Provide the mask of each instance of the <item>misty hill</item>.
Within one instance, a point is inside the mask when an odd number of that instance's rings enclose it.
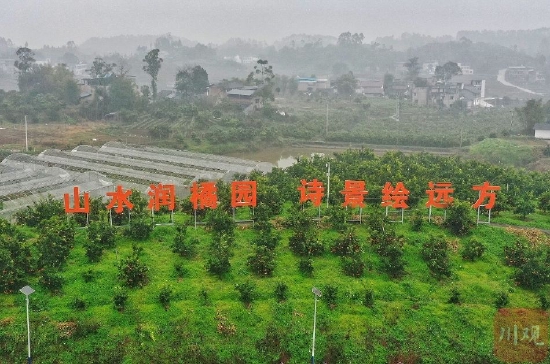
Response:
[[[394,35],[388,36],[378,37],[375,39],[375,43],[400,51],[405,51],[410,48],[414,48],[423,46],[432,43],[442,43],[451,41],[455,38],[449,35],[437,36],[435,37],[427,35],[415,33],[410,33],[406,32],[397,37],[392,36]]]
[[[465,30],[457,32],[457,39],[464,37],[474,42],[481,42],[498,44],[524,52],[532,56],[539,54],[542,54],[549,58],[550,54],[550,28],[538,28],[540,29],[526,30],[504,30],[492,31],[488,30],[478,31],[471,31]]]
[[[459,62],[468,65],[474,69],[477,74],[494,74],[500,69],[516,65],[537,66],[535,59],[532,57],[501,45],[478,42],[462,41],[454,41],[442,43],[431,43],[408,51],[409,57],[419,56],[422,63],[431,60],[438,60],[441,64],[448,61]]]
[[[151,48],[155,45],[155,41],[161,36],[158,35],[118,35],[120,36],[106,37],[94,37],[87,40],[80,45],[79,49],[82,53],[102,55],[107,54],[118,53],[124,55],[130,55],[136,52],[136,49],[141,46]],[[182,45],[191,47],[196,45],[196,42],[183,38],[170,36],[179,40],[180,40]]]
[[[320,45],[324,47],[328,45],[336,45],[338,38],[334,36],[321,35],[299,34],[292,34],[292,35],[285,37],[278,41],[275,41],[273,45],[276,49],[280,49],[284,47],[289,47],[294,48],[303,46],[307,44],[316,44]]]

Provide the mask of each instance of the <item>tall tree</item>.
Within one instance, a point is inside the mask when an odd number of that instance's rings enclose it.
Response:
[[[147,64],[142,67],[144,71],[151,76],[151,83],[152,95],[154,101],[157,95],[157,77],[160,70],[163,59],[159,57],[159,48],[152,50],[148,52],[143,60]]]
[[[453,76],[457,75],[462,74],[462,70],[461,69],[458,65],[457,63],[449,61],[442,66],[437,66],[435,69],[435,76],[439,81],[448,82]]]
[[[348,73],[343,75],[336,79],[334,83],[337,89],[338,93],[342,95],[349,96],[353,95],[357,86],[357,80],[351,71]]]
[[[133,81],[125,77],[116,77],[111,84],[109,90],[110,101],[109,110],[112,111],[118,111],[124,109],[128,110],[132,110],[136,101],[136,95]]]
[[[527,101],[525,106],[521,108],[516,108],[515,110],[519,117],[519,118],[525,126],[525,133],[529,135],[534,133],[534,124],[541,123],[545,122],[546,115],[545,114],[541,99],[537,100],[531,99]]]
[[[97,79],[98,81],[97,85],[101,86],[105,86],[105,81],[106,77],[109,73],[113,71],[114,67],[116,67],[116,63],[108,63],[104,61],[101,57],[96,57],[94,60],[91,68],[87,70],[90,74],[93,79]]]
[[[418,61],[418,57],[413,57],[408,60],[404,65],[405,68],[407,68],[409,80],[413,81],[418,77],[421,67]]]
[[[176,75],[176,89],[180,92],[187,96],[191,96],[200,94],[205,92],[207,87],[209,86],[208,73],[200,66],[198,65],[193,67],[188,67],[184,69],[180,69]]]
[[[264,85],[269,83],[273,80],[274,76],[273,70],[272,66],[268,64],[268,60],[259,59],[254,67],[254,71],[250,73],[247,80],[254,82],[258,85]]]
[[[18,85],[21,92],[26,92],[28,88],[28,82],[27,75],[31,70],[33,66],[35,61],[34,56],[34,52],[27,47],[20,47],[16,52],[18,59],[14,62],[14,66],[18,69],[19,73],[18,80]]]
[[[364,39],[364,37],[363,33],[356,33],[352,34],[348,30],[348,32],[341,33],[338,38],[337,43],[340,46],[342,46],[361,45]]]
[[[383,86],[384,92],[385,95],[388,96],[393,95],[393,90],[394,78],[393,74],[387,73],[384,76]]]
[[[20,73],[24,73],[28,72],[33,65],[35,61],[34,56],[34,52],[27,47],[20,47],[16,52],[18,59],[14,62],[14,66],[18,69]]]

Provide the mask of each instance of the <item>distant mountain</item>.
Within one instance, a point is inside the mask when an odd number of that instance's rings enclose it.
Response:
[[[317,44],[324,47],[328,45],[333,45],[337,43],[338,38],[333,36],[321,35],[297,34],[292,34],[292,35],[285,37],[279,41],[275,41],[273,45],[274,45],[276,49],[280,49],[286,46],[286,47],[297,48],[302,47],[307,44]]]
[[[408,58],[418,56],[420,62],[424,62],[437,60],[441,65],[449,61],[465,64],[473,68],[476,74],[496,74],[498,70],[506,67],[522,65],[536,67],[537,65],[536,60],[532,57],[504,46],[492,43],[472,42],[464,39],[461,41],[454,41],[442,43],[432,43],[416,48],[409,49],[407,53]]]
[[[94,37],[87,40],[78,46],[81,53],[102,55],[116,53],[129,56],[135,53],[138,47],[146,47],[149,49],[155,48],[155,43],[158,38],[163,37],[163,35],[118,35],[120,36],[106,37]],[[170,38],[180,40],[182,45],[187,46],[195,46],[197,42],[192,41],[185,38],[176,37],[169,35]]]
[[[473,42],[481,42],[497,44],[523,52],[532,56],[540,54],[550,57],[550,28],[539,28],[530,30],[504,30],[493,31],[489,30],[473,31],[464,30],[457,33],[457,39],[466,38]]]
[[[423,46],[427,44],[434,43],[441,43],[448,42],[454,40],[454,37],[447,35],[433,37],[433,36],[426,35],[415,33],[402,33],[400,37],[388,36],[377,37],[374,42],[384,46],[399,51],[405,51],[410,48],[414,48]]]

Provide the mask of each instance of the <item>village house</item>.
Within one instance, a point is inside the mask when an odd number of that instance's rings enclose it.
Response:
[[[442,106],[449,107],[454,103],[460,100],[466,103],[467,108],[477,107],[492,107],[492,105],[482,101],[484,100],[486,92],[485,85],[485,80],[474,77],[471,75],[457,75],[452,77],[447,83],[437,82],[433,79],[429,80],[427,86],[412,88],[411,98],[412,102],[419,105],[430,106],[438,105]]]
[[[263,102],[262,97],[257,94],[259,87],[257,86],[244,86],[240,88],[235,88],[228,91],[226,93],[227,98],[233,102],[243,107],[243,111],[247,114],[251,112],[259,109],[263,107]]]
[[[372,80],[358,79],[358,83],[356,93],[362,94],[366,96],[373,97],[380,97],[384,96],[384,84],[382,80]]]
[[[535,137],[535,138],[539,139],[543,139],[550,140],[550,123],[546,122],[548,123],[538,123],[534,125]]]
[[[537,76],[535,71],[532,67],[528,67],[521,65],[523,66],[516,66],[507,68],[505,76],[507,81],[514,83],[524,83],[535,82]]]
[[[300,92],[313,92],[330,89],[330,82],[327,78],[305,77],[297,77],[298,86],[297,90]]]

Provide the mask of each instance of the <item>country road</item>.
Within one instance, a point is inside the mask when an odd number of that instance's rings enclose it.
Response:
[[[506,69],[500,69],[497,76],[497,81],[503,84],[503,85],[513,87],[518,89],[521,91],[532,94],[536,95],[543,96],[543,94],[535,92],[531,90],[517,86],[511,83],[506,81],[505,78]]]

